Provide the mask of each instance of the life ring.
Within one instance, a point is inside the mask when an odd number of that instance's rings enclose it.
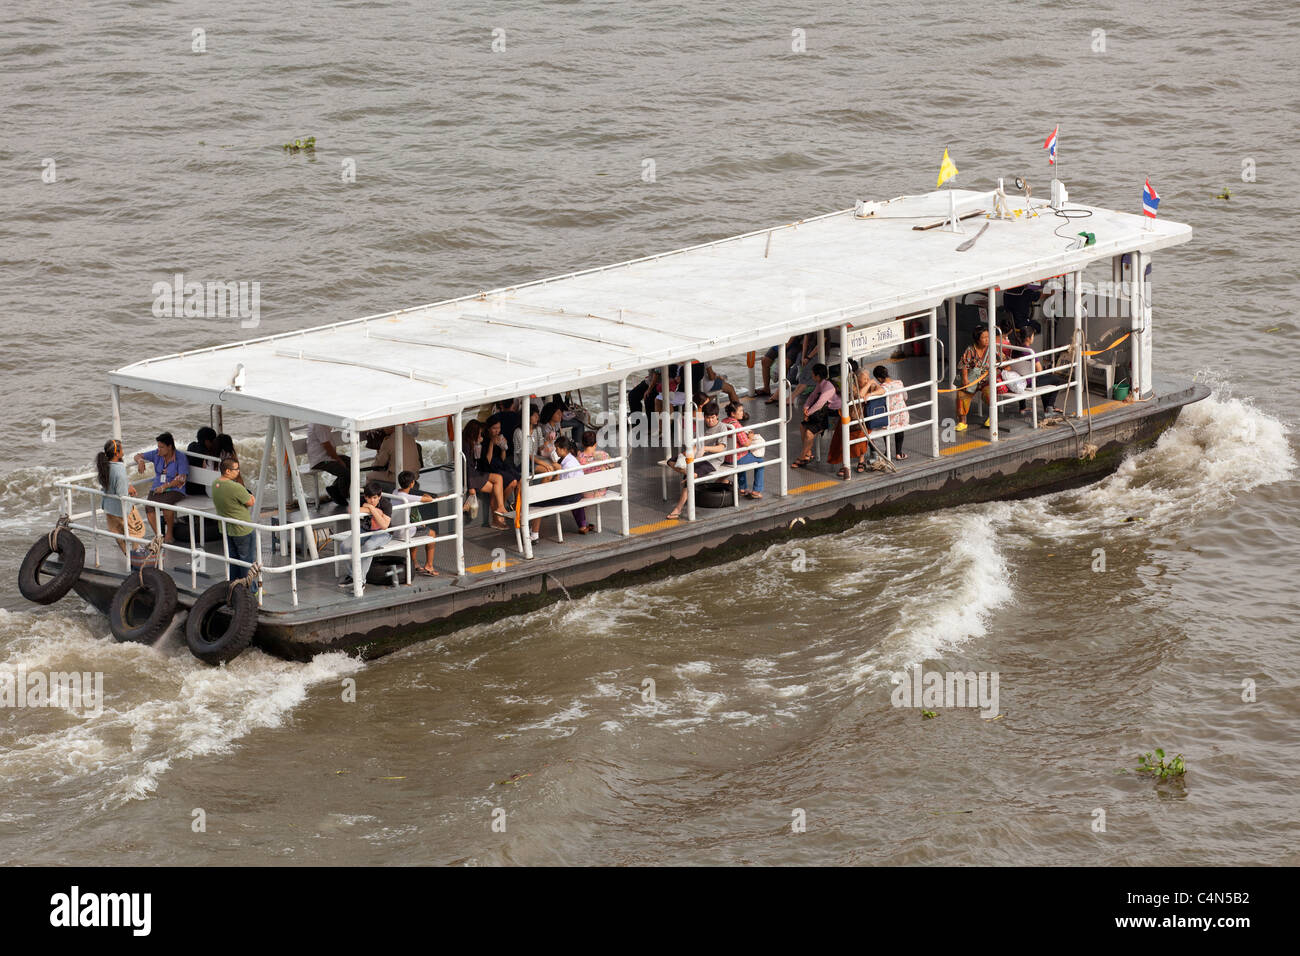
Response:
[[[166,573],[155,567],[143,567],[137,572],[133,571],[122,583],[114,594],[109,611],[110,630],[118,642],[153,643],[167,629],[177,608],[177,592],[174,580]]]
[[[233,660],[250,644],[257,624],[257,603],[244,581],[219,583],[204,591],[191,608],[185,627],[186,642],[193,655],[204,663],[215,665]]]
[[[71,589],[80,575],[84,566],[85,549],[79,538],[68,529],[60,526],[50,533],[39,538],[28,551],[21,564],[18,578],[19,590],[23,597],[35,603],[46,605],[56,602]],[[40,573],[46,561],[56,553],[61,561],[61,569],[45,582],[40,581]]]

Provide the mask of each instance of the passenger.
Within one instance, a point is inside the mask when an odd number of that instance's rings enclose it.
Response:
[[[154,480],[146,500],[173,505],[178,503],[186,497],[183,490],[188,476],[188,459],[177,453],[171,432],[164,432],[156,437],[157,448],[134,456],[139,473],[143,475],[146,461],[154,466]],[[165,543],[173,543],[175,511],[165,510]],[[151,528],[157,533],[154,510],[147,509],[148,518]]]
[[[609,459],[609,454],[597,447],[597,434],[594,430],[584,431],[582,449],[577,456],[579,462],[585,466],[583,474],[589,474],[606,469],[611,466],[599,464]],[[583,498],[592,499],[605,496],[607,488],[600,488],[583,493]]]
[[[973,344],[964,351],[958,365],[961,378],[961,386],[957,393],[957,408],[958,422],[955,427],[956,432],[967,430],[966,418],[974,395],[978,392],[988,401],[988,390],[987,385],[990,352],[987,326],[976,329]]]
[[[813,444],[816,436],[839,421],[833,414],[841,409],[841,398],[829,379],[827,365],[819,362],[812,367],[813,384],[811,392],[803,407],[804,417],[801,426],[803,437],[803,445],[800,458],[790,464],[795,468],[806,468],[813,460]],[[847,476],[847,467],[843,471]]]
[[[383,498],[382,489],[377,481],[370,481],[362,488],[360,510],[361,549],[363,553],[380,549],[393,540],[388,530],[392,519],[382,506]],[[373,561],[373,556],[362,558],[360,574],[364,580]],[[350,554],[353,543],[350,539],[339,542],[339,554]],[[348,573],[339,583],[339,588],[350,588],[354,580]],[[350,563],[344,566],[350,569]]]
[[[501,475],[480,471],[479,462],[483,454],[482,424],[474,418],[465,423],[462,433],[462,452],[465,464],[462,470],[463,486],[468,494],[486,494],[490,496],[493,513],[491,525],[500,530],[507,529],[504,487]],[[470,510],[470,501],[463,506],[464,510]]]
[[[522,439],[521,433],[517,432],[515,443],[516,449],[515,462],[517,468],[522,469],[522,454],[526,448],[530,458],[530,473],[537,475],[543,475],[558,470],[558,458],[554,446],[555,432],[541,425],[541,411],[535,403],[531,408],[529,422],[530,434],[526,444]]]
[[[556,448],[561,457],[559,478],[576,477],[583,473],[581,464],[574,453],[575,449],[574,443],[566,436],[561,436],[556,439]],[[595,532],[595,527],[587,523],[585,508],[579,507],[572,511],[579,533],[584,535]],[[583,495],[579,493],[556,499],[556,503],[570,504],[583,500]]]
[[[703,431],[695,438],[696,458],[693,462],[693,469],[696,479],[703,478],[717,470],[711,461],[699,460],[699,456],[723,452],[729,450],[724,436],[708,440],[726,429],[719,420],[719,408],[716,402],[710,401],[703,406],[704,426]],[[683,477],[681,494],[675,509],[666,516],[670,519],[678,519],[687,502],[689,487],[687,478]]]
[[[816,333],[808,333],[803,338],[800,354],[801,361],[791,383],[794,388],[791,398],[791,408],[799,407],[799,400],[803,394],[810,392],[817,386],[814,380],[814,372],[816,364],[824,364],[817,361],[820,357]]]
[[[888,428],[892,429],[906,427],[910,422],[910,416],[907,407],[907,395],[903,382],[890,378],[887,367],[878,364],[872,372],[877,387],[886,400],[888,412]],[[901,431],[885,438],[893,437],[894,457],[899,460],[906,460],[908,456],[902,450],[902,444],[905,433]]]
[[[398,440],[402,441],[402,469],[410,467],[418,472],[422,463],[420,446],[406,426],[400,426],[400,440],[397,428],[390,426],[384,429],[384,438],[378,450],[374,461],[370,468],[371,473],[370,480],[380,483],[381,490],[391,490],[396,487],[396,450]]]
[[[114,534],[125,535],[125,527],[122,498],[136,495],[130,484],[123,459],[123,447],[121,442],[111,438],[105,444],[102,451],[96,455],[95,463],[98,481],[104,493],[101,502],[108,530]],[[124,554],[128,552],[127,542],[123,539],[118,542]]]
[[[804,336],[796,335],[789,338],[786,343],[786,368],[779,370],[779,376],[788,378],[788,371],[798,364]],[[768,349],[763,360],[764,386],[766,388],[767,377],[770,373],[772,364],[776,361],[779,355],[779,350],[776,346]],[[762,393],[771,395],[764,404],[775,404],[779,397],[779,390],[770,390]]]
[[[501,434],[507,438],[510,461],[517,457],[518,445],[515,438],[521,426],[522,416],[517,406],[517,400],[504,400],[497,403],[496,417],[501,421]]]
[[[350,458],[340,454],[332,441],[332,431],[327,425],[313,424],[308,427],[307,438],[307,457],[311,469],[335,476],[336,480],[326,488],[327,495],[337,506],[347,506],[350,484]]]
[[[432,496],[418,491],[416,486],[417,476],[415,472],[404,470],[398,475],[398,489],[393,494],[394,499],[413,504],[407,511],[407,525],[414,525],[430,516],[426,516],[417,505],[434,501]],[[425,557],[423,565],[415,568],[416,573],[427,576],[439,576],[439,572],[434,568],[436,525],[426,525],[428,541],[424,543]],[[410,541],[416,532],[412,527],[398,532],[404,540]],[[420,544],[416,543],[410,550],[412,563],[416,562]]]
[[[229,557],[251,565],[257,561],[256,536],[250,524],[252,520],[251,508],[255,505],[254,498],[239,480],[240,463],[232,457],[224,457],[219,464],[221,476],[212,486],[212,498],[215,511],[220,518],[232,520],[222,521]],[[247,577],[248,568],[229,563],[227,580],[233,581]],[[257,584],[254,580],[250,585],[250,593],[257,595]]]
[[[723,425],[729,428],[736,428],[735,436],[736,455],[730,456],[731,463],[735,465],[763,464],[763,447],[756,433],[742,428],[743,424],[749,417],[745,407],[738,403],[730,403],[725,408],[726,416],[723,420]],[[759,467],[750,472],[740,472],[738,476],[738,489],[741,496],[753,499],[761,499],[764,482],[763,468]],[[749,474],[753,475],[753,491],[747,490]]]
[[[216,444],[218,459],[229,457],[239,461],[239,456],[235,450],[233,440],[229,434],[222,433],[217,436]],[[247,487],[247,482],[242,470],[236,480]]]
[[[190,443],[187,448],[187,462],[190,469],[201,468],[212,470],[219,469],[218,433],[208,425],[198,429],[195,441]],[[204,486],[196,482],[188,482],[184,488],[187,495],[203,496],[207,493]],[[189,457],[189,454],[203,455],[208,457]]]
[[[502,422],[499,416],[494,415],[488,419],[484,432],[482,448],[484,452],[478,466],[481,471],[501,475],[504,485],[504,493],[507,501],[512,501],[518,489],[518,484],[521,476],[511,459],[509,442],[502,432]]]
[[[1024,379],[1029,390],[1064,385],[1064,379],[1053,373],[1043,373],[1041,363],[1035,354],[1018,353],[1022,357],[1009,367],[1015,371]],[[1023,349],[1033,349],[1033,330],[1028,328],[1017,329],[1011,333],[1011,343]],[[1061,410],[1055,404],[1055,399],[1059,392],[1048,392],[1041,396],[1044,414],[1060,414]],[[1020,402],[1022,412],[1028,411],[1025,401]]]

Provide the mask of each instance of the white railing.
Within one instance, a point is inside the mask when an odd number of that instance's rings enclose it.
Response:
[[[625,500],[623,494],[624,474],[628,459],[621,456],[590,462],[575,470],[530,473],[523,484],[520,507],[516,514],[516,520],[521,527],[517,529],[517,542],[521,554],[526,553],[523,540],[533,521],[589,507],[597,507],[597,529],[602,531],[599,506],[605,503],[621,503]],[[585,497],[585,493],[606,489],[606,494],[590,498]],[[556,500],[569,498],[578,494],[577,500]],[[615,493],[609,494],[608,489],[616,489]]]
[[[1015,402],[1026,401],[1030,403],[1033,428],[1037,428],[1039,423],[1038,400],[1041,396],[1070,389],[1069,376],[1074,363],[1067,361],[1061,364],[1034,371],[1022,377],[1026,387],[1022,392],[1015,392],[1009,388],[1005,396],[993,391],[994,401],[998,407]],[[1019,354],[1019,356],[995,361],[998,371],[1029,361],[1033,367],[1041,357],[1067,352],[1071,346],[1067,345],[1036,352],[1028,347],[1007,345],[1000,347]],[[1062,381],[1055,385],[1037,385],[1037,376],[1062,373]],[[1004,384],[999,380],[998,385]]]

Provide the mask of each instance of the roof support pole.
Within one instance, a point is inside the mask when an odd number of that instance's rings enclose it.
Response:
[[[849,362],[848,335],[848,325],[843,323],[840,327],[841,355],[841,370],[840,393],[841,402],[840,419],[842,458],[843,469],[848,477],[852,475],[850,447],[850,401],[849,378],[851,374]]]
[[[994,285],[988,289],[987,322],[989,337],[988,366],[988,376],[986,381],[989,397],[988,404],[990,440],[995,442],[999,440],[998,427],[997,383],[999,355],[996,320],[996,299],[997,289]]]
[[[618,440],[618,455],[623,459],[620,465],[621,479],[620,495],[622,499],[620,505],[623,536],[630,536],[629,489],[629,456],[627,423],[629,415],[628,408],[627,376],[619,379]]]
[[[782,340],[778,347],[777,367],[778,389],[778,417],[782,420],[778,430],[780,451],[779,460],[779,483],[780,495],[785,498],[788,494],[788,441],[786,419],[787,390],[786,341]]]
[[[1110,299],[1110,308],[1109,317],[1118,319],[1122,315],[1121,294],[1123,273],[1122,269],[1122,256],[1116,255],[1111,259],[1112,269],[1112,285]]]
[[[1084,413],[1084,394],[1087,387],[1087,360],[1086,356],[1087,344],[1083,321],[1082,296],[1082,270],[1070,273],[1067,285],[1071,288],[1072,308],[1074,316],[1075,338],[1078,344],[1078,367],[1075,393],[1076,403],[1076,417],[1082,417]]]
[[[293,453],[293,444],[288,419],[280,418],[280,439],[289,459],[289,473],[296,502],[305,520],[311,517],[301,479]],[[314,530],[310,527],[302,529],[311,559],[315,561],[319,557],[316,545]]]
[[[608,414],[610,410],[610,399],[609,382],[601,382],[601,394],[602,410]]]
[[[695,360],[686,360],[681,365],[684,395],[683,414],[683,441],[686,457],[687,501],[687,517],[689,521],[694,521],[696,517],[694,463],[695,447],[694,440],[695,422],[693,399],[693,381],[692,368]]]
[[[1134,250],[1131,257],[1129,294],[1130,293],[1130,394],[1136,398],[1146,391],[1146,383],[1142,375],[1141,335],[1143,312],[1143,285],[1144,255],[1138,250]]]
[[[350,454],[350,485],[349,516],[352,548],[350,558],[354,597],[360,598],[363,593],[363,584],[361,570],[362,563],[361,559],[362,547],[360,521],[360,431],[354,427],[347,432]]]
[[[397,477],[405,466],[403,452],[405,433],[405,425],[399,423],[392,426],[393,430],[392,436],[393,446],[392,455],[388,466],[392,471],[394,479],[394,486],[398,487]],[[417,470],[417,483],[418,481],[418,468]]]
[[[284,447],[282,435],[276,439],[281,446],[275,456],[276,472],[277,511],[281,526],[287,524],[286,492],[287,488],[287,456],[293,451],[291,446]],[[289,553],[289,535],[283,532],[279,535],[280,543],[280,553],[282,557],[287,557]],[[272,417],[272,431],[278,436],[284,419],[277,417]]]
[[[937,460],[940,456],[940,445],[938,377],[938,359],[937,354],[939,342],[937,332],[937,308],[931,308],[929,314],[929,331],[930,335],[929,350],[931,442],[932,456]]]
[[[669,382],[669,375],[670,367],[666,365],[659,370],[660,405],[661,409],[660,418],[660,426],[665,456],[671,459],[672,439],[671,404]]]
[[[111,385],[112,437],[121,443],[122,440],[120,385]]]
[[[258,477],[255,494],[255,505],[259,510],[266,504],[264,496],[270,469],[271,458],[275,437],[275,417],[269,417],[267,424],[266,436],[258,473]]]
[[[1142,270],[1139,278],[1141,294],[1141,333],[1139,337],[1141,341],[1141,376],[1142,388],[1138,398],[1149,397],[1153,392],[1152,307],[1151,288],[1147,276],[1147,271],[1150,267],[1150,254],[1143,253],[1142,258]]]
[[[947,350],[946,361],[948,377],[947,385],[949,389],[954,389],[956,384],[957,344],[957,302],[956,297],[950,297],[947,301]],[[937,405],[935,412],[937,416]]]
[[[454,502],[454,529],[456,548],[456,566],[458,578],[465,575],[465,560],[463,526],[463,507],[466,495],[464,484],[465,472],[462,462],[462,413],[458,409],[453,420],[454,429],[451,461],[454,475],[454,488],[456,495]]]
[[[530,500],[532,489],[530,482],[533,466],[531,451],[531,397],[526,395],[522,400],[521,411],[521,431],[519,500],[515,520],[519,523],[521,552],[525,560],[530,560],[533,556],[531,536],[531,524],[529,520]]]

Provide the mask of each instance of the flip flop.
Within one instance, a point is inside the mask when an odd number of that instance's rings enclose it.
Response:
[[[679,512],[675,512],[669,514],[666,516],[668,520],[679,520],[681,516]]]
[[[899,452],[894,456],[898,460],[906,460],[908,456],[906,453]]]
[[[763,497],[762,493],[755,492],[751,492],[749,495],[750,498],[754,500],[762,499]]]
[[[868,471],[865,461],[859,461],[856,466],[855,471],[860,474]]]
[[[422,568],[416,568],[417,574],[424,576],[440,576],[438,571]]]

